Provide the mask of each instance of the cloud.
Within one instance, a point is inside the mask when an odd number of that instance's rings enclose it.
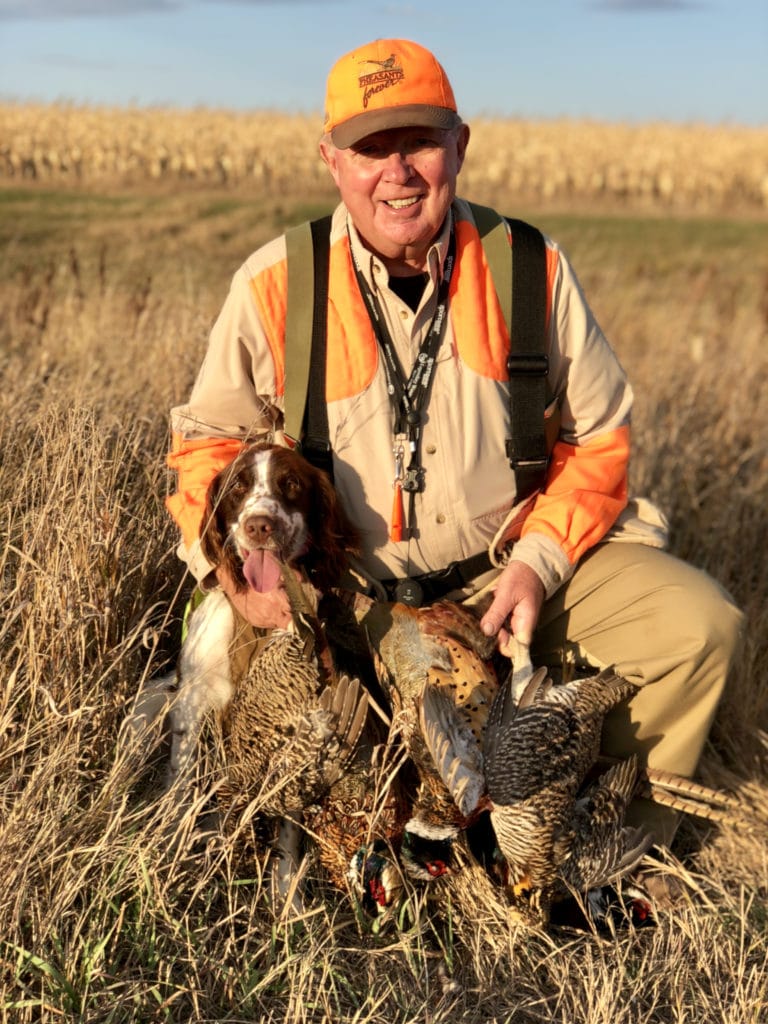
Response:
[[[706,8],[706,3],[695,0],[597,0],[589,5],[593,9],[616,13],[653,12],[676,12]]]
[[[100,0],[0,0],[0,19],[19,19],[36,20],[100,15],[104,16],[129,15],[134,13],[163,12],[178,9],[182,4],[176,0],[130,0],[118,3],[105,3]]]
[[[42,20],[66,18],[102,16],[129,16],[133,14],[162,13],[193,7],[198,0],[120,0],[116,2],[101,0],[0,0],[0,20]],[[276,6],[289,2],[333,5],[340,0],[229,0],[240,5],[259,6]],[[222,0],[201,0],[205,3],[220,3]]]

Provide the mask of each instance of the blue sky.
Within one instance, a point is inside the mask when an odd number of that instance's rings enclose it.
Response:
[[[165,0],[0,0],[0,97],[4,99],[64,100],[78,104],[199,106],[321,113],[326,73],[337,56],[375,37],[410,37],[433,49],[448,71],[464,118],[482,116],[583,117],[606,121],[690,121],[768,125],[768,0],[497,0],[485,3],[469,0],[388,3],[359,0]]]

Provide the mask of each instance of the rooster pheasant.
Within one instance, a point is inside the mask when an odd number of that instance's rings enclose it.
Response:
[[[478,749],[485,730],[488,713],[499,687],[493,660],[495,640],[482,634],[477,616],[470,610],[451,601],[439,601],[431,606],[417,609],[398,603],[372,603],[361,619],[379,670],[380,678],[393,706],[393,726],[417,770],[418,780],[411,816],[405,825],[400,856],[405,871],[414,879],[429,880],[450,871],[453,840],[470,823],[441,777],[425,741],[419,721],[419,706],[424,685],[430,685],[443,694]]]

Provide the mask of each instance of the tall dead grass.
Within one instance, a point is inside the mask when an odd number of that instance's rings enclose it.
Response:
[[[434,893],[429,905],[413,893],[409,918],[377,935],[361,929],[349,903],[316,878],[307,915],[299,922],[276,921],[268,910],[262,863],[237,862],[226,843],[170,843],[173,798],[152,799],[161,751],[131,758],[118,743],[121,724],[141,681],[168,667],[178,644],[180,610],[188,587],[174,555],[175,535],[164,512],[167,409],[187,393],[234,262],[246,254],[242,236],[234,232],[223,260],[199,255],[221,250],[220,222],[188,218],[169,259],[167,238],[146,228],[165,216],[148,203],[144,217],[109,223],[110,250],[104,259],[96,224],[83,223],[70,246],[45,256],[19,232],[0,275],[0,452],[0,573],[0,1022],[127,1021],[496,1022],[759,1024],[768,1015],[768,865],[766,855],[768,776],[768,549],[764,516],[768,503],[768,350],[766,346],[765,259],[744,241],[723,242],[717,226],[603,221],[545,223],[569,248],[601,320],[630,372],[637,392],[633,489],[657,499],[672,517],[674,550],[707,569],[731,590],[747,615],[745,638],[702,765],[702,778],[740,793],[754,822],[750,829],[685,824],[677,851],[698,888],[655,929],[630,930],[609,938],[564,932],[548,936],[523,932],[509,920],[491,888],[470,871]],[[200,777],[199,810],[216,767],[215,751]],[[189,247],[190,232],[211,232],[209,247]],[[187,813],[179,828],[191,833],[195,818]]]

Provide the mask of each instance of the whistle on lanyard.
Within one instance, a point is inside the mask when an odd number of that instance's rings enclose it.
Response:
[[[393,503],[391,519],[389,539],[394,542],[400,542],[403,538],[403,530],[404,514],[402,494],[403,490],[404,470],[403,460],[404,450],[402,444],[396,444],[393,449],[395,472],[393,483]]]

